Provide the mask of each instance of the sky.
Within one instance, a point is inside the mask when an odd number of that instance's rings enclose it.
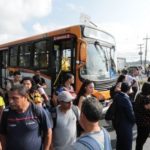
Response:
[[[85,14],[90,17],[91,21],[95,23],[99,28],[108,32],[114,36],[116,41],[116,49],[118,57],[125,57],[129,61],[135,61],[140,59],[139,53],[140,49],[139,44],[142,44],[143,58],[144,60],[145,44],[145,40],[143,40],[146,36],[150,38],[150,0],[0,0],[0,44],[22,38],[41,33],[49,31],[71,25],[79,24],[81,14]],[[148,50],[147,59],[150,59],[150,40],[148,40]]]

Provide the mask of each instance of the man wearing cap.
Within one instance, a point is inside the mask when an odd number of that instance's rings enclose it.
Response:
[[[79,118],[79,110],[75,105],[74,107],[76,108],[78,115],[76,115],[74,110],[73,109],[72,100],[75,98],[67,91],[63,91],[58,95],[58,99],[60,106],[59,104],[56,108],[57,119],[56,120],[56,125],[54,129],[53,130],[53,148],[56,150],[65,150],[66,146],[71,144],[75,142],[77,134],[77,132],[76,123]]]
[[[79,139],[72,145],[67,147],[66,150],[109,150],[113,149],[111,147],[110,137],[107,131],[99,125],[99,121],[101,117],[102,113],[102,105],[98,102],[96,98],[92,97],[88,97],[90,98],[86,98],[86,99],[83,103],[81,108],[80,123],[85,132],[85,133],[81,135]]]
[[[132,105],[129,96],[126,94],[129,92],[130,88],[129,84],[127,82],[123,82],[121,86],[121,92],[120,92],[115,96],[114,101],[116,105],[115,125],[116,135],[117,133],[117,138],[116,149],[119,150],[132,150],[132,128],[134,124],[135,120]]]

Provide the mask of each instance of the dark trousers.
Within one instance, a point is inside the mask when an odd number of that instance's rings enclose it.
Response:
[[[145,143],[149,135],[150,131],[150,126],[145,127],[137,126],[137,133],[136,146],[136,150],[142,150],[143,148],[144,143]]]
[[[117,141],[116,146],[116,150],[132,150],[132,128],[130,127],[131,128],[125,127],[127,128],[121,127],[123,128],[116,128]]]

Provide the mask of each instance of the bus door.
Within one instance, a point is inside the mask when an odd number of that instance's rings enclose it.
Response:
[[[65,36],[62,36],[62,40],[60,35],[60,37],[54,37],[53,40],[53,59],[54,59],[53,63],[54,68],[53,69],[53,86],[55,87],[62,84],[63,80],[64,73],[69,72],[74,74],[75,76],[75,58],[76,40],[75,36],[74,36],[67,34],[65,38]]]
[[[8,73],[6,67],[7,69],[8,63],[8,51],[6,50],[2,51],[0,53],[0,69],[1,67],[0,72],[0,87],[5,88],[6,88],[7,76]]]

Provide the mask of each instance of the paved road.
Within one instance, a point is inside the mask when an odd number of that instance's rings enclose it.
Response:
[[[100,122],[100,124],[106,128],[109,132],[111,137],[111,141],[113,149],[114,150],[115,150],[116,139],[116,135],[114,130],[112,128],[108,123],[107,124],[103,118]],[[137,133],[136,128],[136,124],[133,129],[133,143],[132,150],[135,150],[136,140]],[[144,146],[143,150],[150,150],[150,135],[149,137],[144,145]],[[146,82],[147,80],[147,79],[146,75],[142,75],[142,77],[140,79],[140,89],[142,86],[143,82]],[[104,115],[107,110],[107,108],[106,107],[103,111],[104,113]]]
[[[113,149],[114,150],[115,150],[116,139],[116,135],[115,132],[108,123],[106,123],[104,119],[100,121],[100,124],[106,128],[109,132],[111,137],[111,141]],[[136,126],[134,126],[133,131],[133,145],[132,150],[135,150],[135,143],[137,134],[136,130]],[[143,150],[150,150],[150,137],[149,137],[146,142],[144,146]]]

